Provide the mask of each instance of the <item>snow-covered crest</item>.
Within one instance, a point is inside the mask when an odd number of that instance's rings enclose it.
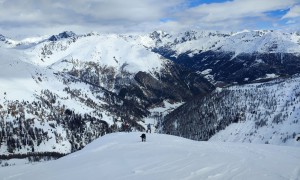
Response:
[[[273,146],[269,145],[240,144],[226,143],[201,142],[193,141],[169,135],[151,134],[147,134],[146,138],[146,142],[141,142],[140,137],[141,133],[117,133],[107,135],[94,141],[82,150],[52,162],[42,163],[35,165],[26,165],[0,168],[0,179],[9,179],[13,180],[22,179],[28,179],[63,180],[67,179],[80,180],[84,179],[95,180],[101,178],[114,180],[117,179],[128,179],[132,180],[149,179],[189,179],[193,180],[204,179],[215,179],[219,180],[240,179],[270,179],[274,180],[289,179],[298,179],[300,175],[299,166],[300,157],[299,148]]]
[[[136,73],[139,71],[149,72],[154,70],[158,71],[162,68],[164,61],[160,56],[147,50],[143,46],[138,44],[132,39],[127,38],[120,35],[113,34],[103,35],[92,34],[77,36],[73,34],[61,36],[62,32],[55,41],[46,41],[41,43],[34,47],[30,48],[25,51],[30,57],[33,63],[43,66],[47,66],[54,65],[53,68],[59,68],[58,64],[62,61],[78,60],[81,62],[92,62],[97,63],[102,66],[108,66],[117,69],[124,68],[131,73]]]
[[[299,33],[286,33],[278,31],[273,31],[257,30],[255,31],[245,31],[233,33],[214,31],[189,31],[182,33],[173,34],[171,33],[169,34],[165,32],[157,31],[151,34],[150,37],[156,41],[156,46],[166,46],[175,51],[177,55],[182,53],[191,52],[196,54],[200,52],[207,51],[215,51],[234,52],[235,54],[246,53],[295,53],[300,54],[300,37]]]

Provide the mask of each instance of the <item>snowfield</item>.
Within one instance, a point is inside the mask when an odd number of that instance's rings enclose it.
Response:
[[[300,180],[300,149],[293,147],[286,147],[270,145],[266,145],[230,143],[204,142],[194,141],[174,136],[158,134],[147,134],[147,142],[141,142],[140,137],[141,133],[133,132],[135,133],[116,133],[106,135],[94,141],[83,149],[55,161],[40,163],[35,165],[27,164],[0,168],[0,180],[41,180],[80,180],[84,179],[93,180],[105,179],[114,180],[126,179],[133,180],[162,180],[182,179],[180,180],[218,179],[223,180],[228,179],[245,180],[249,179],[278,180],[285,179],[296,180]]]

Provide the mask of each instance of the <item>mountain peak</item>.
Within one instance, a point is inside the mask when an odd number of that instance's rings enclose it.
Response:
[[[76,37],[77,36],[74,32],[70,31],[65,31],[61,33],[60,33],[57,35],[53,35],[48,39],[51,41],[56,41],[62,39],[73,37]]]
[[[151,33],[150,32],[150,37],[153,39],[160,39],[165,37],[169,35],[168,33],[161,30],[156,30],[158,31],[155,31]]]
[[[6,40],[5,35],[4,37],[1,33],[0,36],[0,41],[5,41]]]

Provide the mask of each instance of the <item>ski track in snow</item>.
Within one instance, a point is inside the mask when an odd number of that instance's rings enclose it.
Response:
[[[69,155],[55,161],[46,162],[33,165],[20,165],[0,168],[0,179],[7,180],[24,180],[28,179],[61,180],[69,179],[76,180],[88,179],[91,180],[102,179],[119,180],[123,179],[138,180],[142,179],[147,180],[174,179],[189,180],[210,179],[231,180],[250,179],[278,180],[285,179],[296,180],[300,179],[300,153],[299,148],[268,145],[229,143],[201,142],[186,139],[169,135],[155,134],[147,134],[147,142],[144,143],[140,142],[140,133],[119,133],[109,134],[96,140],[87,146],[82,150]]]

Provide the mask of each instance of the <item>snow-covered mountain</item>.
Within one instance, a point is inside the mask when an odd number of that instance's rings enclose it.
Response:
[[[123,130],[125,121],[134,129],[143,130],[145,125],[145,118],[151,115],[149,110],[157,106],[163,106],[168,102],[173,104],[188,100],[196,95],[203,95],[211,91],[215,87],[201,76],[183,67],[179,66],[146,48],[130,37],[119,35],[101,35],[94,33],[78,35],[72,32],[64,32],[47,38],[30,38],[20,41],[14,41],[4,37],[0,49],[0,62],[1,66],[0,81],[0,153],[7,155],[12,154],[41,153],[46,152],[69,153],[82,148],[94,139],[106,133]]]
[[[233,33],[234,32],[229,33],[216,31],[188,31],[181,33],[169,33],[161,31],[155,31],[150,34],[150,38],[154,40],[155,44],[152,44],[152,47],[168,47],[172,49],[175,53],[175,56],[179,56],[181,54],[189,52],[191,56],[200,52],[211,51],[215,51],[232,52],[236,55],[246,53],[246,54],[255,53],[295,53],[300,54],[299,45],[300,47],[300,33],[296,32],[292,33],[287,33],[278,31],[266,30],[249,31],[245,30],[245,31]]]
[[[285,145],[300,146],[300,142],[296,140],[300,133],[300,79],[299,75],[286,79],[280,79],[265,83],[250,84],[241,86],[234,86],[223,89],[219,88],[209,95],[204,98],[198,98],[186,103],[169,114],[165,117],[164,126],[164,131],[168,133],[196,140],[204,140],[224,142],[240,142]]]
[[[27,179],[63,180],[67,179],[78,180],[87,179],[91,180],[104,179],[116,180],[118,179],[143,180],[162,179],[188,179],[192,180],[205,179],[227,180],[254,179],[274,180],[289,179],[295,180],[300,178],[300,159],[299,148],[265,145],[230,143],[202,142],[194,141],[174,136],[157,134],[147,134],[147,142],[140,142],[140,133],[113,133],[100,138],[88,145],[83,149],[55,161],[41,163],[34,165],[28,164],[0,168],[0,179],[20,180]]]
[[[17,154],[54,153],[58,156],[79,150],[98,137],[108,133],[125,130],[125,122],[129,123],[133,130],[141,131],[145,129],[145,123],[153,123],[158,130],[195,139],[210,139],[227,140],[230,133],[229,141],[269,143],[294,145],[292,138],[299,133],[299,122],[285,115],[292,113],[293,108],[286,99],[281,101],[279,91],[275,93],[272,89],[279,89],[279,82],[273,86],[269,85],[263,92],[274,96],[262,96],[258,102],[255,98],[261,85],[235,86],[238,90],[226,89],[209,94],[215,89],[214,85],[223,86],[235,82],[248,83],[292,75],[300,72],[299,57],[300,37],[298,33],[285,33],[269,31],[251,31],[235,33],[228,33],[201,31],[190,31],[178,34],[169,34],[158,30],[150,34],[128,35],[88,33],[81,35],[66,31],[55,35],[28,38],[18,41],[0,35],[0,153],[8,159]],[[295,77],[286,81],[288,85],[281,93],[288,92],[290,87],[294,87],[290,94],[297,92],[297,83],[300,78]],[[186,103],[183,107],[188,107],[186,111],[177,110],[168,116],[162,127],[163,116],[173,108],[192,99],[190,103]],[[270,98],[275,104],[267,105],[271,110],[262,109],[262,114],[254,114],[252,119],[247,113],[259,112],[253,108],[263,106]],[[247,120],[243,131],[237,134],[239,128],[229,124],[239,121],[240,116]],[[288,109],[281,110],[276,104],[287,103]],[[227,127],[233,127],[222,134],[214,134]],[[188,110],[194,102],[197,113]],[[253,105],[239,104],[244,101]],[[210,112],[211,104],[216,111]],[[298,101],[292,104],[297,109]],[[205,102],[200,98],[206,95]],[[224,111],[225,106],[230,113]],[[249,92],[251,99],[246,96]],[[279,118],[281,122],[276,124]],[[262,116],[266,113],[271,115]],[[297,114],[292,116],[298,118]]]
[[[171,34],[160,31],[155,31],[150,36],[154,42],[145,44],[155,52],[161,54],[165,57],[171,59],[175,62],[195,70],[203,74],[212,82],[216,84],[225,83],[238,83],[243,84],[251,82],[259,81],[263,79],[271,79],[274,77],[292,75],[299,72],[300,52],[300,32],[291,33],[287,33],[275,31],[246,31],[235,33],[227,33],[208,31],[189,31],[177,34]]]

